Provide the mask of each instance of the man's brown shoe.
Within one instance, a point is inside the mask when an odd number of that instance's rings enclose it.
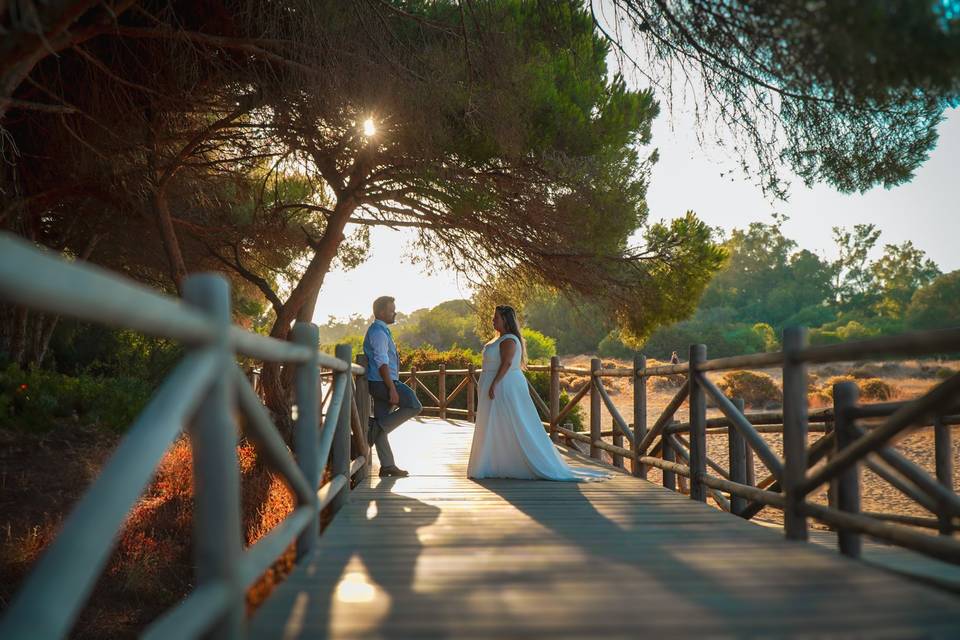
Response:
[[[390,477],[406,477],[409,475],[408,471],[399,468],[395,466],[391,466],[389,467],[382,467],[379,472],[379,477],[383,478]]]

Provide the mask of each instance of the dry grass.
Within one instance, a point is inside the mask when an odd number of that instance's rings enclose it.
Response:
[[[181,438],[163,458],[148,489],[129,514],[112,555],[71,635],[76,638],[133,637],[151,620],[184,597],[193,587],[192,534],[192,458],[188,442]],[[65,430],[61,433],[41,439],[3,432],[3,453],[0,459],[0,485],[3,489],[0,505],[0,568],[0,597],[5,606],[41,552],[55,536],[66,513],[86,489],[116,444],[116,439],[100,433]],[[283,483],[259,463],[251,445],[241,444],[236,451],[241,472],[243,531],[248,546],[262,537],[294,509],[294,499]],[[247,592],[248,609],[255,607],[292,568],[294,559],[292,547]]]

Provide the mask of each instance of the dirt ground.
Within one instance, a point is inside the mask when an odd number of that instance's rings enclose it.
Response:
[[[894,400],[910,399],[923,393],[939,382],[935,372],[943,367],[960,371],[960,361],[910,361],[878,363],[852,362],[812,366],[809,371],[822,382],[833,376],[866,369],[892,386],[895,392]],[[865,511],[926,516],[930,513],[868,470],[863,468],[861,478],[861,509]],[[895,448],[912,461],[934,475],[934,437],[932,428],[921,428],[910,433],[896,443]],[[618,410],[627,422],[632,421],[633,403],[632,383],[629,378],[604,378],[605,387]],[[648,384],[648,428],[652,426],[676,392],[676,387],[652,382]],[[723,468],[728,468],[727,439],[726,434],[707,434],[708,456]],[[564,356],[560,359],[564,366],[589,368],[591,355]],[[952,428],[952,444],[955,469],[960,455],[960,425]],[[778,434],[762,434],[773,450],[782,457],[782,436]],[[782,522],[781,511],[767,508],[756,517],[775,522]],[[611,430],[612,418],[605,406],[601,406],[603,431]],[[623,360],[603,358],[604,367],[630,367],[630,363]],[[754,455],[756,477],[758,481],[768,475],[767,470]],[[568,388],[585,380],[564,374],[561,387]],[[676,414],[677,421],[686,422],[688,418],[688,406],[685,402]],[[771,376],[780,385],[783,373],[778,369],[759,370]],[[586,423],[589,415],[589,397],[585,397],[580,404]],[[826,489],[812,495],[814,502],[826,504]],[[651,469],[648,478],[659,484],[663,480],[659,470]],[[954,491],[960,491],[960,473],[954,473]],[[722,416],[717,408],[708,408],[708,418]],[[725,372],[709,372],[710,379],[717,382]],[[808,443],[812,444],[823,433],[810,433]],[[763,407],[748,407],[747,412],[763,410]],[[823,403],[815,403],[810,410],[818,408]]]

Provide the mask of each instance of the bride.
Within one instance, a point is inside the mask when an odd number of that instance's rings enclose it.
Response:
[[[497,306],[492,323],[499,336],[485,345],[482,352],[482,372],[479,382],[479,403],[468,468],[468,477],[476,479],[491,478],[537,479],[561,481],[588,481],[608,478],[612,475],[594,470],[570,468],[563,460],[543,428],[540,418],[529,394],[527,382],[521,367],[525,364],[525,349],[515,311],[511,306]]]

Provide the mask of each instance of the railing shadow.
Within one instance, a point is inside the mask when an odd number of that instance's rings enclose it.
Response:
[[[746,634],[748,622],[760,602],[769,610],[788,612],[796,606],[796,592],[786,588],[773,592],[763,587],[764,581],[769,585],[780,570],[797,571],[797,546],[774,533],[718,513],[699,515],[695,512],[707,508],[683,498],[664,502],[665,495],[655,496],[648,507],[633,504],[627,509],[612,506],[610,496],[604,497],[602,484],[591,497],[586,486],[575,483],[550,483],[549,495],[517,490],[517,480],[481,480],[478,484],[501,498],[573,548],[570,557],[613,580],[615,574],[627,583],[644,584],[643,592],[636,592],[637,602],[652,611],[661,606],[688,610],[698,617],[690,625],[708,624],[711,634]],[[830,572],[839,579],[813,598],[818,606],[828,607],[831,600],[860,589],[856,573]],[[725,556],[721,547],[739,547],[777,561],[743,566],[740,571],[732,570],[731,558]],[[836,556],[825,549],[802,547],[810,566],[798,570],[813,571],[829,566]],[[730,531],[718,544],[716,516],[731,518]],[[542,580],[563,579],[562,567],[545,568]],[[611,505],[613,516],[603,513],[591,498]],[[790,565],[778,563],[778,551],[793,559]],[[527,543],[526,535],[518,533],[515,544]],[[680,532],[675,528],[681,521],[687,525]],[[745,574],[753,574],[750,580],[744,580]]]
[[[423,549],[417,531],[437,521],[441,509],[394,491],[396,480],[369,478],[363,482],[372,483],[372,491],[355,494],[355,502],[363,495],[369,498],[338,513],[336,527],[324,533],[316,554],[307,560],[302,570],[283,584],[271,598],[269,609],[256,616],[252,622],[251,637],[282,635],[286,639],[342,635],[370,638],[389,638],[410,637],[410,629],[423,622],[423,612],[436,608],[430,596],[413,589],[418,560]]]

